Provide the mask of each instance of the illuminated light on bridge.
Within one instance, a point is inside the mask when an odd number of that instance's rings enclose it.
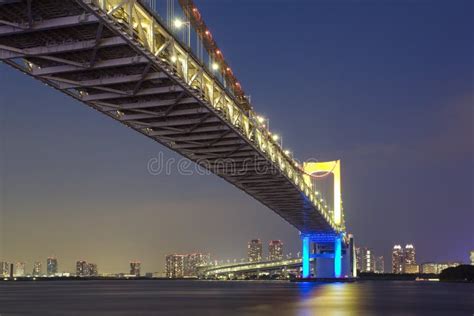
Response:
[[[316,244],[324,236],[325,243],[333,243],[333,251],[342,253],[347,242],[340,190],[340,162],[330,171],[325,164],[304,164],[302,169],[288,150],[283,149],[278,140],[282,137],[271,133],[265,119],[256,113],[192,1],[179,0],[187,20],[175,24],[192,26],[202,40],[212,63],[208,64],[196,57],[189,45],[183,44],[143,0],[39,0],[35,1],[9,0],[0,2],[0,60],[112,118],[208,169],[253,197],[271,209],[301,232],[304,253],[303,266],[309,267],[309,257],[319,255],[311,253],[311,243]],[[310,180],[313,173],[325,170],[335,175],[334,212],[323,201]],[[243,172],[232,172],[222,166],[222,161],[232,160],[235,167],[244,168]],[[340,256],[336,253],[334,263],[334,276],[339,276]],[[305,268],[303,275],[309,277],[309,268]]]
[[[174,26],[179,29],[180,28],[186,23],[184,22],[183,21],[179,19],[175,19],[174,22]]]

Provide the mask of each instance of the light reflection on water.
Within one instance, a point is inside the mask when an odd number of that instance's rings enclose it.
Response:
[[[338,283],[326,284],[318,286],[314,286],[310,283],[301,283],[300,286],[301,300],[297,303],[298,309],[298,316],[322,315],[326,316],[342,316],[359,315],[359,294],[360,288],[354,284],[344,283]]]

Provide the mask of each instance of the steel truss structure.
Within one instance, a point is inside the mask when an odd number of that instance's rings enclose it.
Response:
[[[206,66],[199,62],[187,48],[174,37],[157,15],[139,0],[0,0],[0,59],[5,63],[43,82],[175,151],[220,176],[270,208],[303,233],[326,232],[341,232],[345,230],[344,223],[335,223],[330,210],[326,207],[297,163],[287,155],[257,119],[257,114],[247,107],[240,106],[230,87],[223,86]],[[225,163],[231,163],[233,168],[227,168]]]

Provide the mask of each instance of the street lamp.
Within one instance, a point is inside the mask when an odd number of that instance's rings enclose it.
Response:
[[[190,29],[191,25],[189,21],[184,21],[178,18],[175,18],[173,22],[173,26],[178,30],[182,28],[183,26],[187,26],[187,44],[189,48],[190,46]]]
[[[274,134],[273,133],[272,138],[275,142],[279,140],[281,141],[279,143],[280,147],[283,147],[283,141],[282,136],[281,138],[278,134]]]
[[[257,119],[258,123],[259,123],[265,126],[268,131],[269,131],[269,119],[266,118],[261,116],[257,116]]]

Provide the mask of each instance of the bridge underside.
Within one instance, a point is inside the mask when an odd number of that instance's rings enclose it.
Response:
[[[174,73],[167,63],[150,53],[133,37],[128,34],[109,16],[95,7],[91,1],[57,0],[25,1],[19,0],[2,0],[0,4],[0,59],[7,64],[35,78],[175,151],[213,172],[247,193],[277,213],[301,232],[332,232],[333,229],[301,192],[255,145],[242,135],[242,131],[227,121],[221,113],[207,103],[200,92],[190,86]]]

